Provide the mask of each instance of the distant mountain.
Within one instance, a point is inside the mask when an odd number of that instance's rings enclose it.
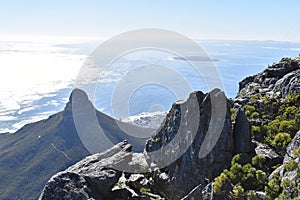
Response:
[[[77,102],[79,102],[83,109],[94,109],[96,113],[97,119],[107,137],[115,144],[120,142],[126,139],[132,144],[135,151],[141,151],[144,147],[146,139],[126,135],[117,125],[116,122],[129,129],[137,134],[141,132],[151,132],[152,130],[139,127],[119,122],[108,116],[96,110],[89,100],[84,92],[76,88],[72,93],[68,102],[64,110],[51,116],[47,119],[41,121],[26,125],[14,133],[10,133],[0,134],[0,199],[36,199],[42,191],[43,186],[50,177],[57,172],[65,169],[90,154],[81,141],[78,135],[74,122],[72,104],[72,98],[76,98]],[[93,130],[86,129],[86,134]]]

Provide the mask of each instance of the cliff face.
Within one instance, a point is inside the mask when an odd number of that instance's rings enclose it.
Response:
[[[226,99],[224,93],[217,89],[205,94],[201,92],[193,92],[186,101],[175,102],[161,125],[145,143],[145,149],[143,153],[131,153],[131,146],[127,143],[121,143],[106,152],[94,155],[85,159],[68,169],[53,176],[46,185],[40,198],[45,199],[59,198],[61,194],[66,199],[78,198],[103,199],[235,199],[274,199],[279,197],[286,199],[299,197],[298,188],[300,170],[299,163],[299,144],[300,104],[300,75],[299,58],[294,59],[284,59],[280,62],[272,65],[259,74],[249,77],[240,82],[238,96],[232,101]]]
[[[159,170],[154,175],[155,188],[168,199],[180,199],[195,187],[199,185],[200,189],[206,185],[208,180],[212,180],[230,163],[234,146],[231,128],[230,114],[229,110],[230,104],[222,91],[216,89],[206,94],[199,92],[192,93],[186,102],[175,103],[166,118],[163,125],[155,132],[151,139],[147,141],[145,149],[147,154],[149,154],[149,162],[155,166],[160,166],[160,163],[167,163],[167,161],[174,161],[165,167]],[[217,115],[214,112],[222,113],[223,110],[224,116]],[[158,153],[151,154],[154,151],[158,151]],[[213,108],[215,104],[218,108]]]

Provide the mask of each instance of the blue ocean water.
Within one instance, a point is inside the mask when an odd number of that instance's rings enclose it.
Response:
[[[190,63],[183,59],[174,59],[174,55],[166,52],[144,51],[139,51],[122,57],[114,62],[104,76],[99,77],[98,83],[93,96],[93,102],[97,109],[113,117],[120,118],[130,115],[136,115],[143,112],[162,111],[168,111],[175,100],[182,99],[186,99],[191,91],[200,90],[206,92],[212,89],[207,86],[205,78],[200,75],[193,67]],[[269,65],[280,60],[283,57],[295,57],[299,55],[300,51],[300,43],[292,42],[266,41],[211,41],[197,41],[212,60],[218,71],[224,87],[223,87],[227,97],[232,98],[236,96],[238,89],[238,83],[246,77],[262,71]],[[61,88],[50,94],[35,100],[29,101],[31,105],[19,104],[18,108],[5,112],[4,107],[0,113],[0,117],[6,117],[6,121],[0,121],[0,132],[11,131],[15,131],[18,125],[35,121],[62,110],[71,92],[76,87],[75,80],[66,87]],[[63,44],[55,46],[58,47],[73,49],[72,52],[88,55],[98,44]],[[161,68],[148,74],[143,72],[143,76],[138,77],[133,75],[140,73],[140,67],[151,65],[166,67],[170,71],[160,71]],[[167,85],[157,80],[152,82],[146,81],[151,75],[162,80],[166,79],[170,85]],[[145,82],[137,82],[133,90],[126,90],[133,80],[145,80]],[[189,83],[190,89],[185,89],[185,83]],[[53,101],[57,102],[54,104],[48,103]],[[206,70],[210,71],[209,66]],[[119,90],[118,94],[114,93]]]
[[[119,113],[118,111],[124,109],[124,107],[128,108],[128,115],[136,115],[143,112],[160,111],[165,111],[169,110],[173,102],[179,99],[186,99],[190,92],[199,90],[207,92],[214,88],[208,88],[205,77],[201,76],[185,59],[171,59],[173,55],[163,52],[156,53],[152,51],[145,51],[143,52],[133,53],[129,56],[125,56],[112,64],[111,69],[112,73],[107,77],[103,77],[104,81],[98,84],[97,90],[95,92],[95,103],[96,107],[105,113],[117,118],[124,117],[124,112]],[[246,77],[260,72],[273,63],[278,61],[283,57],[294,57],[298,56],[300,52],[300,43],[269,41],[198,41],[199,45],[204,49],[213,62],[217,69],[223,84],[223,88],[228,98],[234,98],[238,91],[238,83]],[[124,79],[124,74],[134,70],[138,67],[150,64],[158,65],[161,67],[165,66],[177,72],[181,76],[190,84],[191,89],[186,91],[185,95],[177,95],[174,91],[172,87],[180,86],[181,82],[177,79],[168,77],[167,73],[161,76],[163,80],[165,78],[170,80],[171,86],[167,87],[159,82],[147,83],[146,79],[144,84],[139,84],[129,95],[121,92],[125,90],[117,90],[121,94],[113,96],[117,86],[121,83],[125,85],[131,81],[119,81]],[[130,80],[134,80],[138,78],[133,76]],[[210,71],[209,65],[205,70]],[[123,96],[130,95],[129,99]],[[153,76],[158,76],[159,71]],[[154,75],[149,73],[148,76]]]

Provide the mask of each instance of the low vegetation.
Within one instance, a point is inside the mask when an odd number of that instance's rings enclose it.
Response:
[[[266,159],[264,155],[237,154],[232,159],[231,165],[229,169],[225,169],[214,181],[213,189],[216,195],[221,195],[225,193],[230,195],[232,199],[246,198],[247,199],[255,199],[256,195],[255,191],[262,191],[266,193],[267,199],[296,199],[298,194],[300,191],[300,169],[298,164],[294,159],[283,165],[284,171],[292,171],[297,170],[297,176],[296,180],[283,179],[282,182],[278,173],[272,173],[272,172],[281,165],[266,166]],[[289,94],[287,98],[282,101],[275,98],[259,94],[257,88],[257,94],[253,95],[243,107],[247,116],[252,124],[252,137],[257,140],[273,148],[279,155],[284,156],[286,153],[286,148],[299,129],[300,131],[300,108],[298,104],[300,97],[300,93]],[[228,180],[233,186],[232,191],[227,191],[225,185]],[[295,150],[291,156],[294,158],[299,155],[300,147]],[[282,62],[290,62],[290,59],[284,58],[283,57]],[[231,118],[235,119],[233,108],[231,111]],[[267,178],[272,174],[272,179]]]

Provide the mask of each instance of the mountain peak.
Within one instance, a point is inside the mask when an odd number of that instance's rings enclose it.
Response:
[[[71,93],[69,99],[70,103],[73,99],[73,98],[80,99],[88,99],[88,94],[87,96],[86,92],[81,89],[77,88],[75,88]]]
[[[69,102],[66,105],[65,109],[66,111],[68,110],[72,110],[72,106],[75,102],[76,103],[79,105],[86,105],[84,104],[88,105],[92,103],[90,101],[88,97],[88,96],[85,91],[81,89],[76,88],[74,89],[73,89],[71,93],[69,98]]]

